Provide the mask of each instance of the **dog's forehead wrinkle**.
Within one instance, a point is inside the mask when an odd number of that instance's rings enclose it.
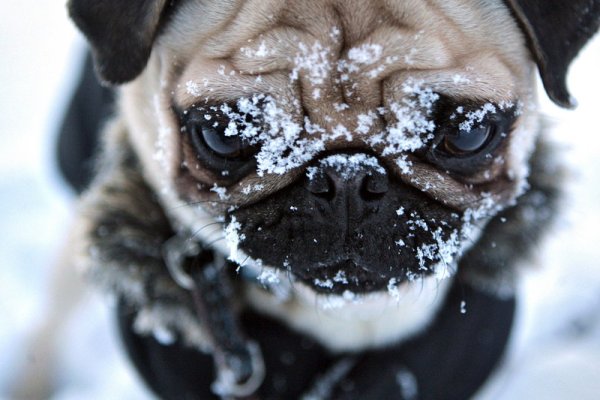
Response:
[[[402,9],[397,18],[407,19],[407,23],[398,23],[397,26],[375,24],[376,28],[360,28],[361,24],[356,20],[373,20],[374,16],[366,16],[366,11],[360,14],[355,12],[356,7],[371,10],[370,14],[380,12],[383,7],[379,4],[371,6],[357,6],[362,2],[353,2],[334,4],[338,15],[348,9],[348,15],[352,16],[352,24],[345,24],[334,16],[330,16],[331,12],[330,2],[318,1],[302,6],[295,3],[284,7],[287,18],[297,26],[307,24],[311,25],[311,34],[296,28],[293,35],[287,34],[280,24],[262,24],[262,30],[257,30],[250,27],[240,30],[245,33],[245,39],[240,41],[244,43],[234,49],[239,53],[239,48],[247,48],[247,41],[255,42],[258,47],[254,53],[260,57],[249,57],[250,70],[256,73],[260,69],[267,71],[272,67],[279,68],[290,61],[290,54],[294,54],[292,50],[300,44],[309,46],[318,40],[324,48],[329,48],[335,55],[335,47],[341,45],[331,38],[344,37],[344,41],[355,39],[356,43],[343,43],[346,52],[365,43],[379,44],[390,49],[390,55],[383,58],[396,57],[405,61],[406,57],[413,58],[418,61],[420,56],[412,54],[413,51],[429,53],[421,62],[423,68],[441,68],[444,64],[436,64],[436,60],[447,60],[445,67],[451,58],[447,52],[451,47],[455,57],[468,48],[473,52],[478,53],[478,45],[466,46],[462,40],[452,40],[446,37],[448,29],[460,32],[456,27],[468,26],[468,21],[459,21],[453,24],[444,24],[444,35],[440,35],[437,28],[426,26],[419,26],[418,22],[425,16],[431,14],[431,10],[441,8],[440,4],[429,5],[419,4],[400,4],[387,4],[387,8]],[[237,59],[234,51],[233,56],[220,54],[219,58],[228,57],[238,70],[244,70],[243,60]],[[216,34],[215,40],[218,40],[219,48],[227,47],[228,35]],[[274,61],[272,57],[262,57],[266,53],[280,53],[280,61]],[[314,9],[322,9],[326,18],[319,15],[315,23]],[[312,18],[296,16],[298,9],[305,11]],[[361,34],[346,34],[345,32],[356,28]],[[201,57],[208,58],[218,57],[204,52]],[[332,29],[341,31],[341,35],[331,35]],[[249,17],[261,11],[253,10],[248,12]],[[391,18],[385,13],[385,18],[379,17],[379,20],[386,21]],[[274,33],[279,32],[270,40],[263,40]],[[278,19],[274,12],[270,12],[272,19]],[[260,66],[261,59],[267,62],[265,66]],[[236,20],[247,14],[240,12]],[[323,24],[323,28],[315,29],[315,25]],[[419,69],[419,65],[412,65],[411,69]],[[493,49],[496,54],[501,53],[500,49]],[[394,68],[404,68],[401,63]],[[448,35],[456,39],[458,34]],[[487,43],[478,36],[477,40]],[[453,45],[453,42],[461,43]]]
[[[277,24],[286,2],[282,0],[256,0],[242,1],[238,0],[238,4],[235,14],[230,14],[222,17],[229,22],[222,25],[222,29],[211,33],[207,39],[199,42],[201,45],[201,52],[209,57],[218,58],[224,58],[229,56],[241,47],[250,38],[258,36],[261,33]],[[203,16],[201,11],[197,11],[197,21],[202,21]],[[215,7],[212,4],[210,8]],[[196,31],[193,28],[191,32]]]

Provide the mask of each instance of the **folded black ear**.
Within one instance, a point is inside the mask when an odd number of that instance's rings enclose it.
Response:
[[[585,44],[598,30],[600,23],[600,0],[504,0],[513,12],[527,37],[529,47],[537,63],[544,86],[550,98],[557,104],[563,107],[572,108],[576,106],[576,100],[569,94],[566,83],[566,75],[571,62]]]
[[[172,3],[167,0],[69,0],[68,9],[71,17],[90,42],[97,72],[103,81],[115,84],[127,82],[138,76],[146,66],[159,25],[167,7]]]

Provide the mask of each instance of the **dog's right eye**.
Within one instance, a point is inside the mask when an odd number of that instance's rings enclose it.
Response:
[[[495,123],[485,123],[468,130],[459,129],[452,134],[445,135],[443,142],[443,147],[446,153],[459,157],[477,153],[480,149],[484,148],[485,144],[492,138],[495,133],[496,127]]]
[[[187,140],[196,158],[202,166],[224,176],[239,177],[251,167],[254,166],[254,156],[258,150],[258,146],[244,135],[244,130],[254,126],[250,117],[241,118],[231,109],[227,114],[234,116],[236,120],[230,117],[222,110],[212,107],[208,108],[196,107],[187,111],[181,115],[181,130],[187,136]]]
[[[515,106],[506,107],[494,106],[478,106],[470,108],[476,111],[461,111],[461,114],[451,117],[441,113],[437,130],[437,137],[427,151],[424,158],[439,168],[450,172],[458,176],[466,177],[474,175],[490,167],[496,157],[507,144],[506,138],[512,130],[517,116]]]

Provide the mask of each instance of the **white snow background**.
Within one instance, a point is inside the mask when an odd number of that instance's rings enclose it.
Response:
[[[57,399],[153,398],[140,384],[119,349],[108,301],[94,294],[73,295],[67,323],[57,326],[46,321],[53,308],[51,293],[59,257],[72,217],[74,198],[58,176],[54,158],[55,132],[79,70],[83,41],[68,20],[62,2],[46,0],[3,0],[0,22],[0,399],[16,398],[15,386],[22,381],[24,370],[33,373],[26,378],[28,387],[45,387],[44,378],[49,378],[50,392],[41,391],[41,396]],[[540,255],[535,267],[525,273],[520,290],[518,320],[510,352],[501,371],[478,396],[479,400],[550,399],[597,399],[600,395],[600,233],[600,131],[598,124],[600,85],[600,38],[596,38],[584,51],[571,68],[569,87],[581,106],[575,111],[563,111],[551,104],[540,89],[542,108],[555,124],[553,136],[563,147],[573,172],[565,211],[557,227],[539,250]],[[32,347],[32,338],[41,332],[43,346]],[[51,349],[49,358],[44,356],[45,349]]]

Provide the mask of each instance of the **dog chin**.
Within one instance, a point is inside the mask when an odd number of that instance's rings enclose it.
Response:
[[[249,256],[239,247],[238,226],[230,224],[224,229],[228,242],[218,241],[214,246],[232,261],[239,265],[238,272],[242,277],[245,301],[256,311],[279,320],[296,330],[312,337],[333,352],[344,352],[372,348],[380,348],[398,341],[407,339],[426,329],[439,310],[454,279],[455,266],[442,263],[436,264],[432,269],[435,273],[410,280],[390,278],[375,291],[364,291],[364,282],[357,282],[357,292],[352,290],[355,286],[345,284],[348,278],[339,275],[331,279],[323,280],[316,277],[298,277],[285,267],[273,267]]]
[[[244,273],[255,277],[264,285],[249,284],[245,286],[245,299],[255,311],[280,320],[299,332],[309,335],[333,352],[357,351],[372,348],[379,348],[408,338],[424,330],[434,318],[444,301],[448,290],[452,283],[452,278],[441,279],[436,276],[421,278],[416,281],[398,284],[392,278],[385,291],[357,294],[347,290],[341,294],[323,294],[316,290],[314,284],[310,285],[300,282],[280,269],[250,263],[243,267]]]

